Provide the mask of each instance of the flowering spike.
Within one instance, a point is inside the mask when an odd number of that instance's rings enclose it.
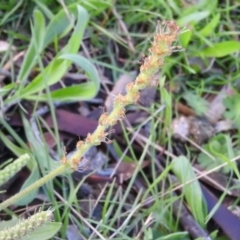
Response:
[[[94,133],[88,134],[84,142],[80,140],[77,144],[77,150],[69,160],[72,168],[76,169],[76,166],[79,166],[83,160],[82,156],[90,147],[94,145],[98,145],[102,142],[110,143],[111,141],[106,137],[111,133],[107,130],[118,122],[117,121],[121,120],[125,118],[125,107],[130,104],[137,103],[140,97],[140,90],[141,90],[149,86],[157,85],[153,80],[155,75],[163,65],[165,57],[169,55],[174,51],[179,51],[179,47],[175,45],[181,30],[174,21],[166,21],[162,22],[157,22],[156,30],[151,43],[151,47],[148,52],[148,56],[143,58],[143,62],[140,68],[140,73],[134,82],[129,83],[126,87],[126,95],[119,94],[115,97],[113,106],[113,110],[109,113],[102,113],[99,119],[99,124]]]
[[[23,155],[0,171],[0,186],[2,185],[6,182],[12,177],[27,164],[30,159],[30,156],[27,154],[25,154]]]
[[[48,210],[49,211],[44,211],[37,213],[25,220],[22,220],[17,224],[13,227],[8,228],[2,231],[0,231],[0,240],[4,240],[7,239],[9,240],[20,239],[36,229],[37,228],[44,224],[44,223],[51,222],[53,217],[52,211]]]

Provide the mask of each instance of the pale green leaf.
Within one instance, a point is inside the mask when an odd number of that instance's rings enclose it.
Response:
[[[19,157],[27,152],[27,150],[19,147],[17,145],[16,146],[12,140],[11,142],[7,136],[6,138],[6,135],[1,132],[0,133],[0,137],[5,145],[5,147],[6,145],[8,149],[17,156]]]
[[[83,69],[91,81],[94,83],[95,87],[95,94],[97,93],[100,87],[100,80],[99,75],[96,69],[92,63],[87,59],[84,57],[80,55],[74,54],[64,54],[59,57],[62,59],[64,59],[72,61],[74,63],[82,69]]]
[[[0,88],[0,97],[2,97],[7,94],[10,90],[12,90],[14,85],[12,84],[7,84],[9,85],[4,86],[6,87]]]
[[[238,151],[232,147],[233,145],[232,139],[231,139],[229,135],[223,134],[218,134],[210,140],[207,144],[203,145],[203,149],[206,151],[200,153],[198,157],[198,161],[201,165],[203,167],[208,170],[212,169],[224,163],[229,163],[220,169],[223,173],[229,173],[233,171],[235,171],[236,174],[239,178],[239,172],[237,168],[237,166],[235,162],[231,162],[230,159],[232,159],[239,155]],[[205,152],[209,153],[210,154],[205,154]]]
[[[205,27],[199,31],[199,34],[205,37],[206,37],[212,34],[217,26],[219,22],[220,18],[220,14],[216,14],[207,25],[203,26]]]
[[[37,139],[36,134],[35,132],[34,134],[32,127],[26,117],[22,115],[22,120],[26,135],[27,139],[30,144],[32,150],[38,162],[42,167],[43,168],[48,169],[55,168],[54,160],[52,159],[48,153],[48,150],[46,146],[42,140],[40,135]]]
[[[181,41],[181,46],[184,48],[186,48],[188,45],[192,37],[192,31],[187,31],[183,33],[179,36],[180,43]]]
[[[41,160],[46,162],[47,158],[45,153],[45,158],[43,157],[45,152],[42,148],[41,150],[40,144],[36,139],[33,133],[30,125],[25,117],[22,117],[23,125],[25,129],[26,135],[29,143],[31,143],[31,149],[32,147],[34,153],[36,153],[36,158],[42,157]],[[30,169],[31,173],[27,180],[24,183],[21,188],[21,189],[25,189],[26,188],[37,181],[40,177],[40,175],[37,163],[32,157],[32,161],[29,162],[28,167]],[[34,189],[36,190],[32,191],[27,195],[15,202],[16,205],[23,206],[29,204],[36,196],[39,190],[40,189]]]
[[[239,51],[240,49],[240,42],[236,41],[224,41],[226,42],[222,42],[214,44],[210,47],[209,47],[197,52],[196,55],[200,55],[204,57],[223,57],[228,55]]]
[[[51,85],[59,81],[64,74],[65,74],[67,70],[70,65],[70,61],[62,60],[61,60],[54,58],[48,66],[44,69],[44,73],[41,73],[27,86],[23,90],[21,94],[21,97],[27,99],[28,95],[31,95],[35,93],[38,93],[44,89],[45,89],[46,85]],[[45,77],[47,80],[46,84],[45,82]]]
[[[197,178],[188,159],[184,156],[180,156],[175,158],[174,157],[172,164],[172,169],[175,174],[182,185],[183,193],[186,199],[191,212],[195,218],[201,226],[204,226],[204,222],[207,214],[205,202],[201,189],[199,182],[196,180],[192,181],[192,180]]]
[[[13,227],[13,226],[17,224],[19,220],[16,216],[12,216],[12,219],[10,220],[4,221],[6,220],[1,220],[0,223],[0,231],[5,230],[7,228]]]
[[[96,95],[96,87],[92,82],[88,82],[88,83],[79,84],[64,88],[59,89],[51,92],[51,99],[54,101],[64,101],[68,102],[75,101],[79,101],[91,99]],[[31,100],[46,101],[49,99],[48,98],[47,94],[42,94],[38,96],[33,95],[27,96],[26,99]]]
[[[43,240],[52,239],[60,229],[62,225],[62,223],[58,222],[48,222],[50,223],[46,223],[42,226],[36,229],[32,232],[28,233],[26,237],[21,238],[21,240]]]
[[[25,236],[20,239],[22,240],[45,240],[53,238],[60,229],[62,225],[62,223],[58,222],[48,222],[50,223],[46,223],[32,231]],[[13,216],[11,220],[5,221],[1,221],[0,224],[0,230],[5,230],[5,229],[10,227],[14,227],[14,225],[18,224],[20,219],[16,218],[18,217]]]
[[[197,23],[202,20],[208,17],[210,13],[210,11],[207,10],[203,11],[194,12],[188,15],[181,18],[177,21],[177,24],[181,26],[185,26],[187,24],[192,23],[194,23],[192,24]]]
[[[183,239],[182,240],[186,239],[186,237],[190,234],[187,232],[175,232],[177,233],[172,233],[162,237],[160,237],[157,239],[155,240],[179,240]]]
[[[27,179],[22,186],[20,191],[28,187],[34,183],[39,180],[40,176],[39,170],[37,165],[35,161],[32,161],[32,164],[35,165],[31,167],[31,173],[29,177]],[[35,199],[39,190],[40,189],[35,189],[28,194],[23,197],[13,204],[20,206],[25,206],[27,205]]]
[[[84,70],[86,75],[88,76],[90,81],[86,83],[79,84],[72,86],[53,91],[51,94],[52,99],[56,101],[76,101],[90,99],[94,97],[96,97],[95,96],[99,90],[100,86],[100,79],[98,75],[98,73],[93,64],[87,59],[82,56],[74,54],[64,54],[59,57],[59,59],[71,60],[69,61],[73,62],[83,70]],[[26,99],[31,100],[37,99],[39,101],[46,101],[48,100],[48,96],[46,94],[42,94],[37,96],[33,95],[29,95],[25,97]],[[60,75],[63,73],[60,71],[50,71],[54,73]],[[61,70],[65,69],[62,66]]]

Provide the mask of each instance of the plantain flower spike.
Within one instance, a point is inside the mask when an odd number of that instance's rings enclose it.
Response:
[[[27,219],[23,220],[22,219],[19,223],[12,227],[6,229],[2,231],[0,231],[0,240],[11,240],[20,239],[44,224],[44,223],[51,222],[53,217],[52,211],[48,210],[47,211],[43,211],[35,214]]]
[[[77,170],[81,164],[82,158],[84,154],[91,146],[98,145],[102,142],[111,143],[111,141],[106,137],[110,134],[109,129],[119,121],[125,118],[126,107],[127,105],[137,103],[140,97],[140,91],[149,86],[154,85],[153,80],[155,75],[163,65],[166,56],[171,55],[175,51],[179,51],[181,48],[176,45],[179,35],[184,31],[173,21],[165,21],[163,22],[158,22],[155,33],[153,37],[153,41],[149,50],[148,56],[143,59],[143,63],[140,68],[140,72],[138,76],[134,82],[129,83],[126,87],[126,95],[119,94],[115,97],[112,111],[109,113],[105,112],[100,116],[99,120],[99,124],[95,131],[91,134],[89,133],[85,141],[79,141],[77,144],[77,149],[74,155],[70,159],[64,162],[70,162],[73,169]]]

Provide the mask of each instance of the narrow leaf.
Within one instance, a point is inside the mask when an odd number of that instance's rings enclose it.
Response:
[[[175,157],[172,163],[172,169],[175,174],[180,182],[183,186],[183,193],[186,198],[189,207],[193,215],[200,225],[204,226],[204,221],[205,219],[207,214],[205,202],[203,196],[200,185],[198,181],[199,180],[191,181],[196,178],[196,176],[188,159],[184,156]]]
[[[32,69],[36,63],[38,58],[40,54],[43,49],[43,41],[45,34],[45,21],[43,16],[41,12],[37,10],[35,11],[34,12],[34,24],[32,27],[32,36],[31,41],[26,54],[20,70],[18,78],[22,81],[23,81],[21,85],[22,86],[24,86],[24,82],[30,73]]]
[[[240,42],[234,41],[227,41],[223,42],[217,43],[212,46],[201,51],[197,52],[197,55],[200,55],[204,57],[223,57],[230,54],[234,53],[240,50]]]
[[[179,36],[179,37],[182,47],[186,48],[188,45],[192,37],[192,31],[187,31],[185,32]]]
[[[51,97],[53,101],[65,101],[69,102],[74,101],[81,101],[91,99],[96,95],[96,87],[93,83],[89,82],[90,83],[85,83],[72,86],[64,88],[51,92]],[[45,94],[38,96],[29,96],[25,99],[32,99],[32,100],[36,99],[39,101],[46,101],[48,100],[48,96]]]
[[[34,0],[34,1],[39,8],[45,15],[46,17],[47,15],[47,18],[51,20],[54,16],[54,15],[51,11],[43,2],[36,0]]]
[[[70,27],[68,26],[73,24],[70,22],[74,21],[73,15],[74,17],[78,17],[79,13],[78,11],[79,5],[75,4],[77,3],[71,5],[66,8],[67,12],[67,14],[64,8],[60,11],[53,17],[52,18],[48,26],[47,27],[46,32],[44,45],[45,47],[49,44],[55,39],[59,36],[69,28]],[[86,11],[84,8],[80,7],[81,8],[80,12],[84,15]]]
[[[197,23],[203,19],[204,19],[209,16],[210,12],[211,11],[205,10],[207,11],[201,11],[195,12],[181,18],[177,21],[178,25],[183,26],[187,25],[185,24],[193,23]]]
[[[214,31],[214,30],[217,26],[219,22],[220,18],[220,14],[216,14],[208,24],[201,30],[200,30],[199,34],[205,37],[211,35]]]
[[[96,69],[92,63],[87,59],[85,57],[75,54],[65,54],[60,57],[60,58],[72,61],[73,62],[82,69],[83,69],[88,76],[90,80],[94,83],[96,89],[96,93],[97,93],[100,87],[100,80],[99,75]]]

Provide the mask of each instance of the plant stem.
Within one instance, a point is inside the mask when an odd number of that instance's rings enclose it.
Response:
[[[31,192],[32,191],[37,189],[55,177],[59,175],[65,171],[67,169],[69,169],[69,165],[67,164],[63,164],[57,168],[43,177],[37,181],[13,196],[0,204],[0,210],[2,210],[8,207],[18,200],[20,199]]]

